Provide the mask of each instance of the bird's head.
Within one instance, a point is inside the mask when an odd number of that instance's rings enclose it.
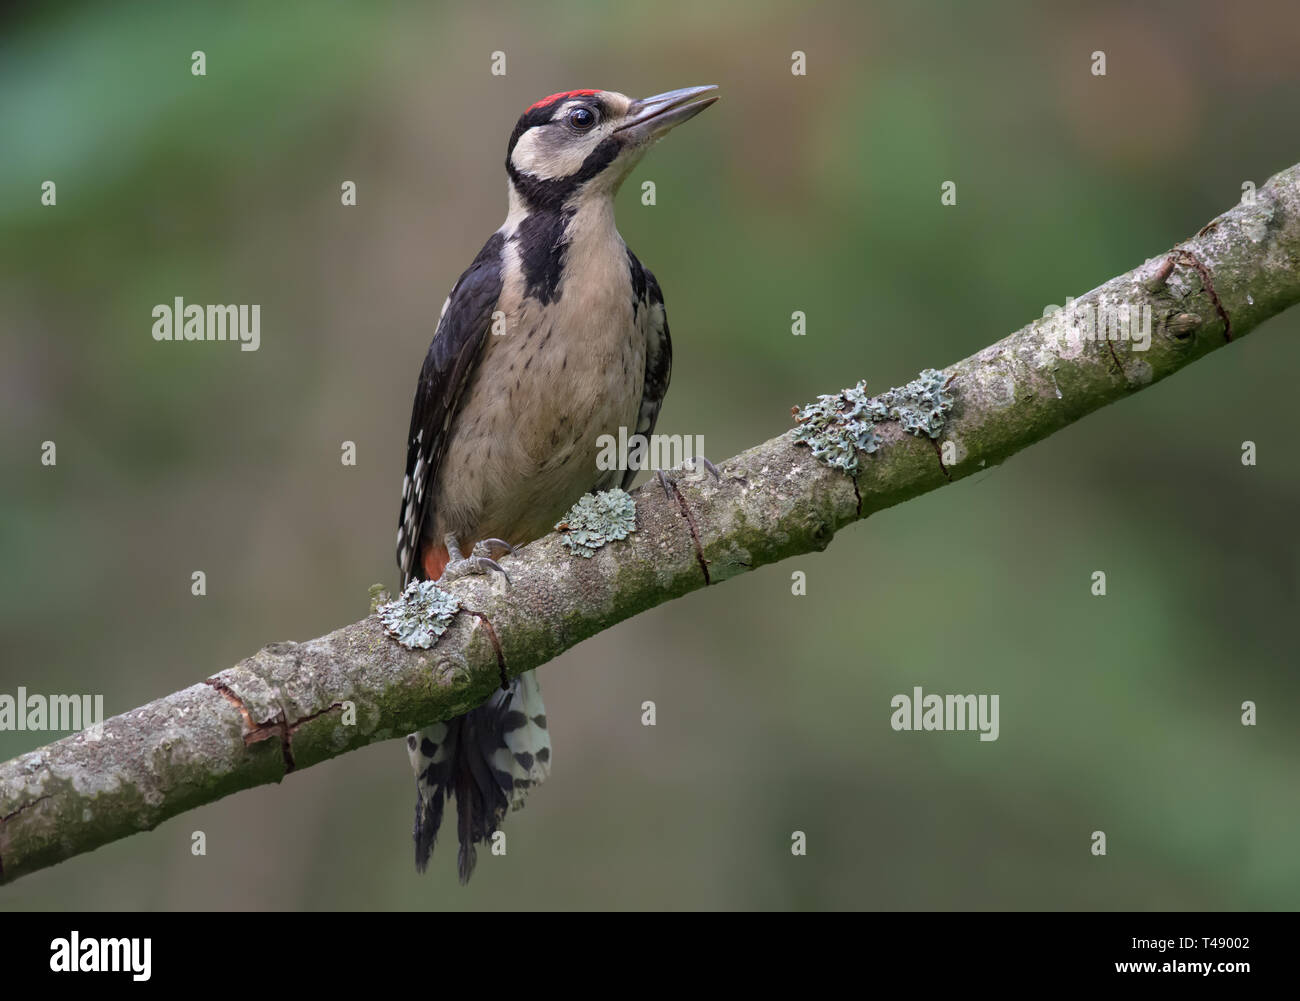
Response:
[[[529,208],[558,210],[578,194],[604,193],[612,196],[649,147],[677,125],[695,116],[717,100],[713,85],[680,89],[637,100],[613,91],[579,90],[550,95],[529,107],[520,118],[510,138],[506,163],[513,190]]]

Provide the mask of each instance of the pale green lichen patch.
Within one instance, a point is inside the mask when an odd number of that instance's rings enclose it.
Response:
[[[633,498],[623,490],[615,488],[602,492],[584,495],[555,527],[561,534],[561,541],[569,551],[585,558],[591,558],[598,549],[610,541],[625,539],[635,530],[636,507]]]
[[[818,401],[794,412],[798,426],[794,443],[807,445],[818,460],[855,476],[858,469],[858,452],[875,453],[881,443],[875,433],[875,425],[890,420],[898,421],[904,431],[915,436],[936,439],[940,436],[954,398],[945,392],[946,378],[941,371],[926,368],[918,377],[902,387],[895,387],[873,398],[867,396],[865,380],[841,393],[818,397]]]
[[[386,631],[405,647],[412,649],[426,649],[432,646],[445,631],[460,608],[460,601],[456,596],[439,588],[434,581],[412,580],[396,600],[379,606],[378,615]]]

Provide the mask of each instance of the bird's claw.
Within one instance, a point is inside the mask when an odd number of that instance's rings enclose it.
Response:
[[[439,583],[447,583],[472,575],[484,575],[493,572],[500,572],[508,585],[511,581],[508,572],[490,555],[494,546],[502,548],[513,554],[515,547],[501,539],[490,538],[477,541],[469,557],[463,557],[454,537],[448,536],[445,541],[451,558],[439,579]]]
[[[487,574],[494,571],[502,574],[508,584],[510,580],[508,573],[494,560],[485,556],[472,555],[450,563],[445,567],[439,583],[448,583],[466,576]]]

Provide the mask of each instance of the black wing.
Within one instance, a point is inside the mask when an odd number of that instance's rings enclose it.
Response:
[[[451,426],[459,407],[464,389],[481,356],[502,287],[501,258],[504,237],[499,233],[493,235],[453,288],[422,367],[416,391],[411,418],[397,538],[397,558],[404,585],[419,574],[420,534],[428,516],[442,459],[446,450]]]
[[[667,391],[671,373],[672,349],[663,295],[659,285],[653,274],[641,264],[629,249],[628,254],[637,309],[648,309],[650,314],[647,342],[645,378],[635,433],[648,437],[653,431]],[[633,467],[625,472],[621,485],[622,489],[627,490],[638,471]]]

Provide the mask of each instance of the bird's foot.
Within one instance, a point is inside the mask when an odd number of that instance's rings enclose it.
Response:
[[[721,482],[721,475],[716,466],[707,458],[701,455],[690,460],[693,468],[701,464],[717,481]],[[676,483],[662,470],[657,470],[656,475],[667,499],[671,500],[670,482]]]
[[[471,575],[482,575],[500,571],[508,584],[510,579],[508,574],[492,556],[494,549],[503,550],[512,554],[516,548],[503,540],[491,538],[481,540],[476,543],[468,557],[462,556],[458,541],[453,535],[449,534],[443,539],[450,558],[438,582],[447,583]]]

